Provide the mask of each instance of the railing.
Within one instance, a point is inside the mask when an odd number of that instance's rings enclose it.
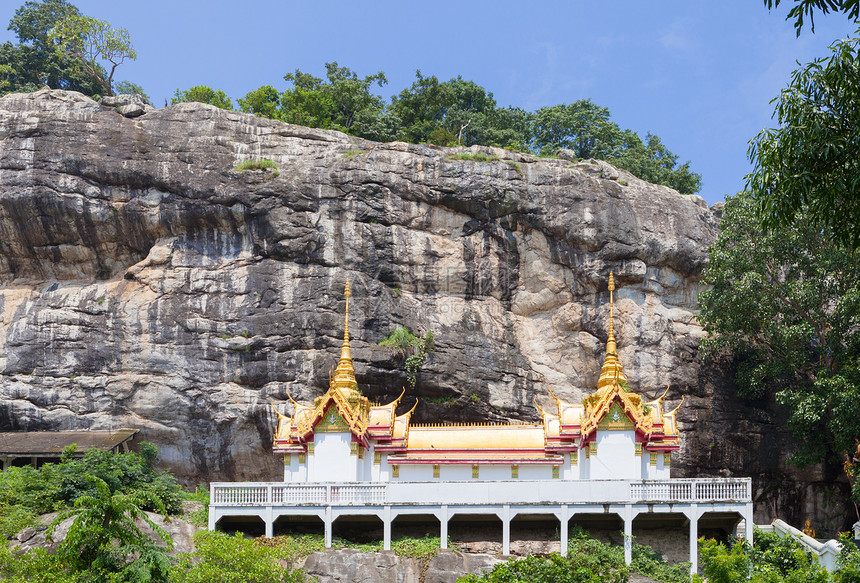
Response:
[[[430,482],[394,482],[370,484],[345,483],[336,484],[236,483],[212,483],[210,504],[216,506],[322,506],[326,505],[347,506],[398,504],[434,505],[443,504],[589,504],[612,503],[701,503],[724,502],[746,503],[751,501],[751,482],[749,478],[714,479],[681,479],[638,481],[612,480],[542,481]]]

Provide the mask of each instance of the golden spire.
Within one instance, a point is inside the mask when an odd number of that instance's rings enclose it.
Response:
[[[613,293],[615,289],[614,277],[611,272],[609,278],[610,306],[609,329],[605,359],[602,367],[598,385],[598,390],[620,381],[626,381],[621,365],[617,357],[617,348],[614,336],[614,300]]]
[[[351,295],[349,280],[347,279],[345,287],[346,306],[344,336],[340,359],[335,372],[334,378],[331,382],[332,387],[339,389],[347,396],[358,396],[357,386],[349,342],[349,328],[348,324],[349,312],[349,299]]]

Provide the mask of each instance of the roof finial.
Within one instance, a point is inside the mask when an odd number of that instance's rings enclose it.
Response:
[[[617,357],[617,347],[614,335],[614,295],[615,285],[613,273],[610,272],[608,288],[610,292],[610,304],[609,327],[605,359],[601,371],[600,378],[598,384],[599,389],[623,380],[626,384],[626,379],[623,373],[621,365]]]
[[[349,338],[349,299],[351,295],[349,280],[347,278],[344,292],[346,300],[346,305],[344,331],[344,338],[342,346],[341,354],[331,385],[349,393],[354,392],[357,394],[357,387],[351,354]]]

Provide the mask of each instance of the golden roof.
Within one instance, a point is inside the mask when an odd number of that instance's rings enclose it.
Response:
[[[407,445],[408,449],[457,451],[455,450],[481,450],[489,453],[495,450],[511,450],[544,449],[544,427],[537,425],[451,425],[449,426],[414,426],[409,429]]]

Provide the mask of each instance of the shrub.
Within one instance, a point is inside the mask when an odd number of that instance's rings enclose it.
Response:
[[[245,540],[239,532],[232,536],[217,532],[198,531],[194,536],[196,551],[180,555],[178,562],[170,570],[170,580],[174,583],[209,583],[215,581],[222,583],[303,583],[305,579],[302,571],[285,567],[280,562],[292,560],[292,553],[282,546],[257,544],[254,540]]]
[[[452,155],[447,158],[449,161],[456,160],[468,161],[483,162],[493,162],[501,160],[496,156],[491,156],[480,152],[472,154],[470,153],[463,153]]]
[[[85,579],[69,571],[58,556],[49,553],[43,548],[38,548],[23,553],[14,551],[4,539],[0,544],[0,579],[6,583],[83,583]]]
[[[277,177],[279,173],[276,163],[269,159],[264,158],[257,160],[247,160],[239,163],[234,167],[234,171],[241,172],[272,169],[272,174]]]
[[[631,568],[638,573],[665,583],[689,583],[690,579],[690,564],[687,562],[670,565],[663,559],[661,555],[649,547],[642,545],[634,544],[632,551],[632,559]]]

